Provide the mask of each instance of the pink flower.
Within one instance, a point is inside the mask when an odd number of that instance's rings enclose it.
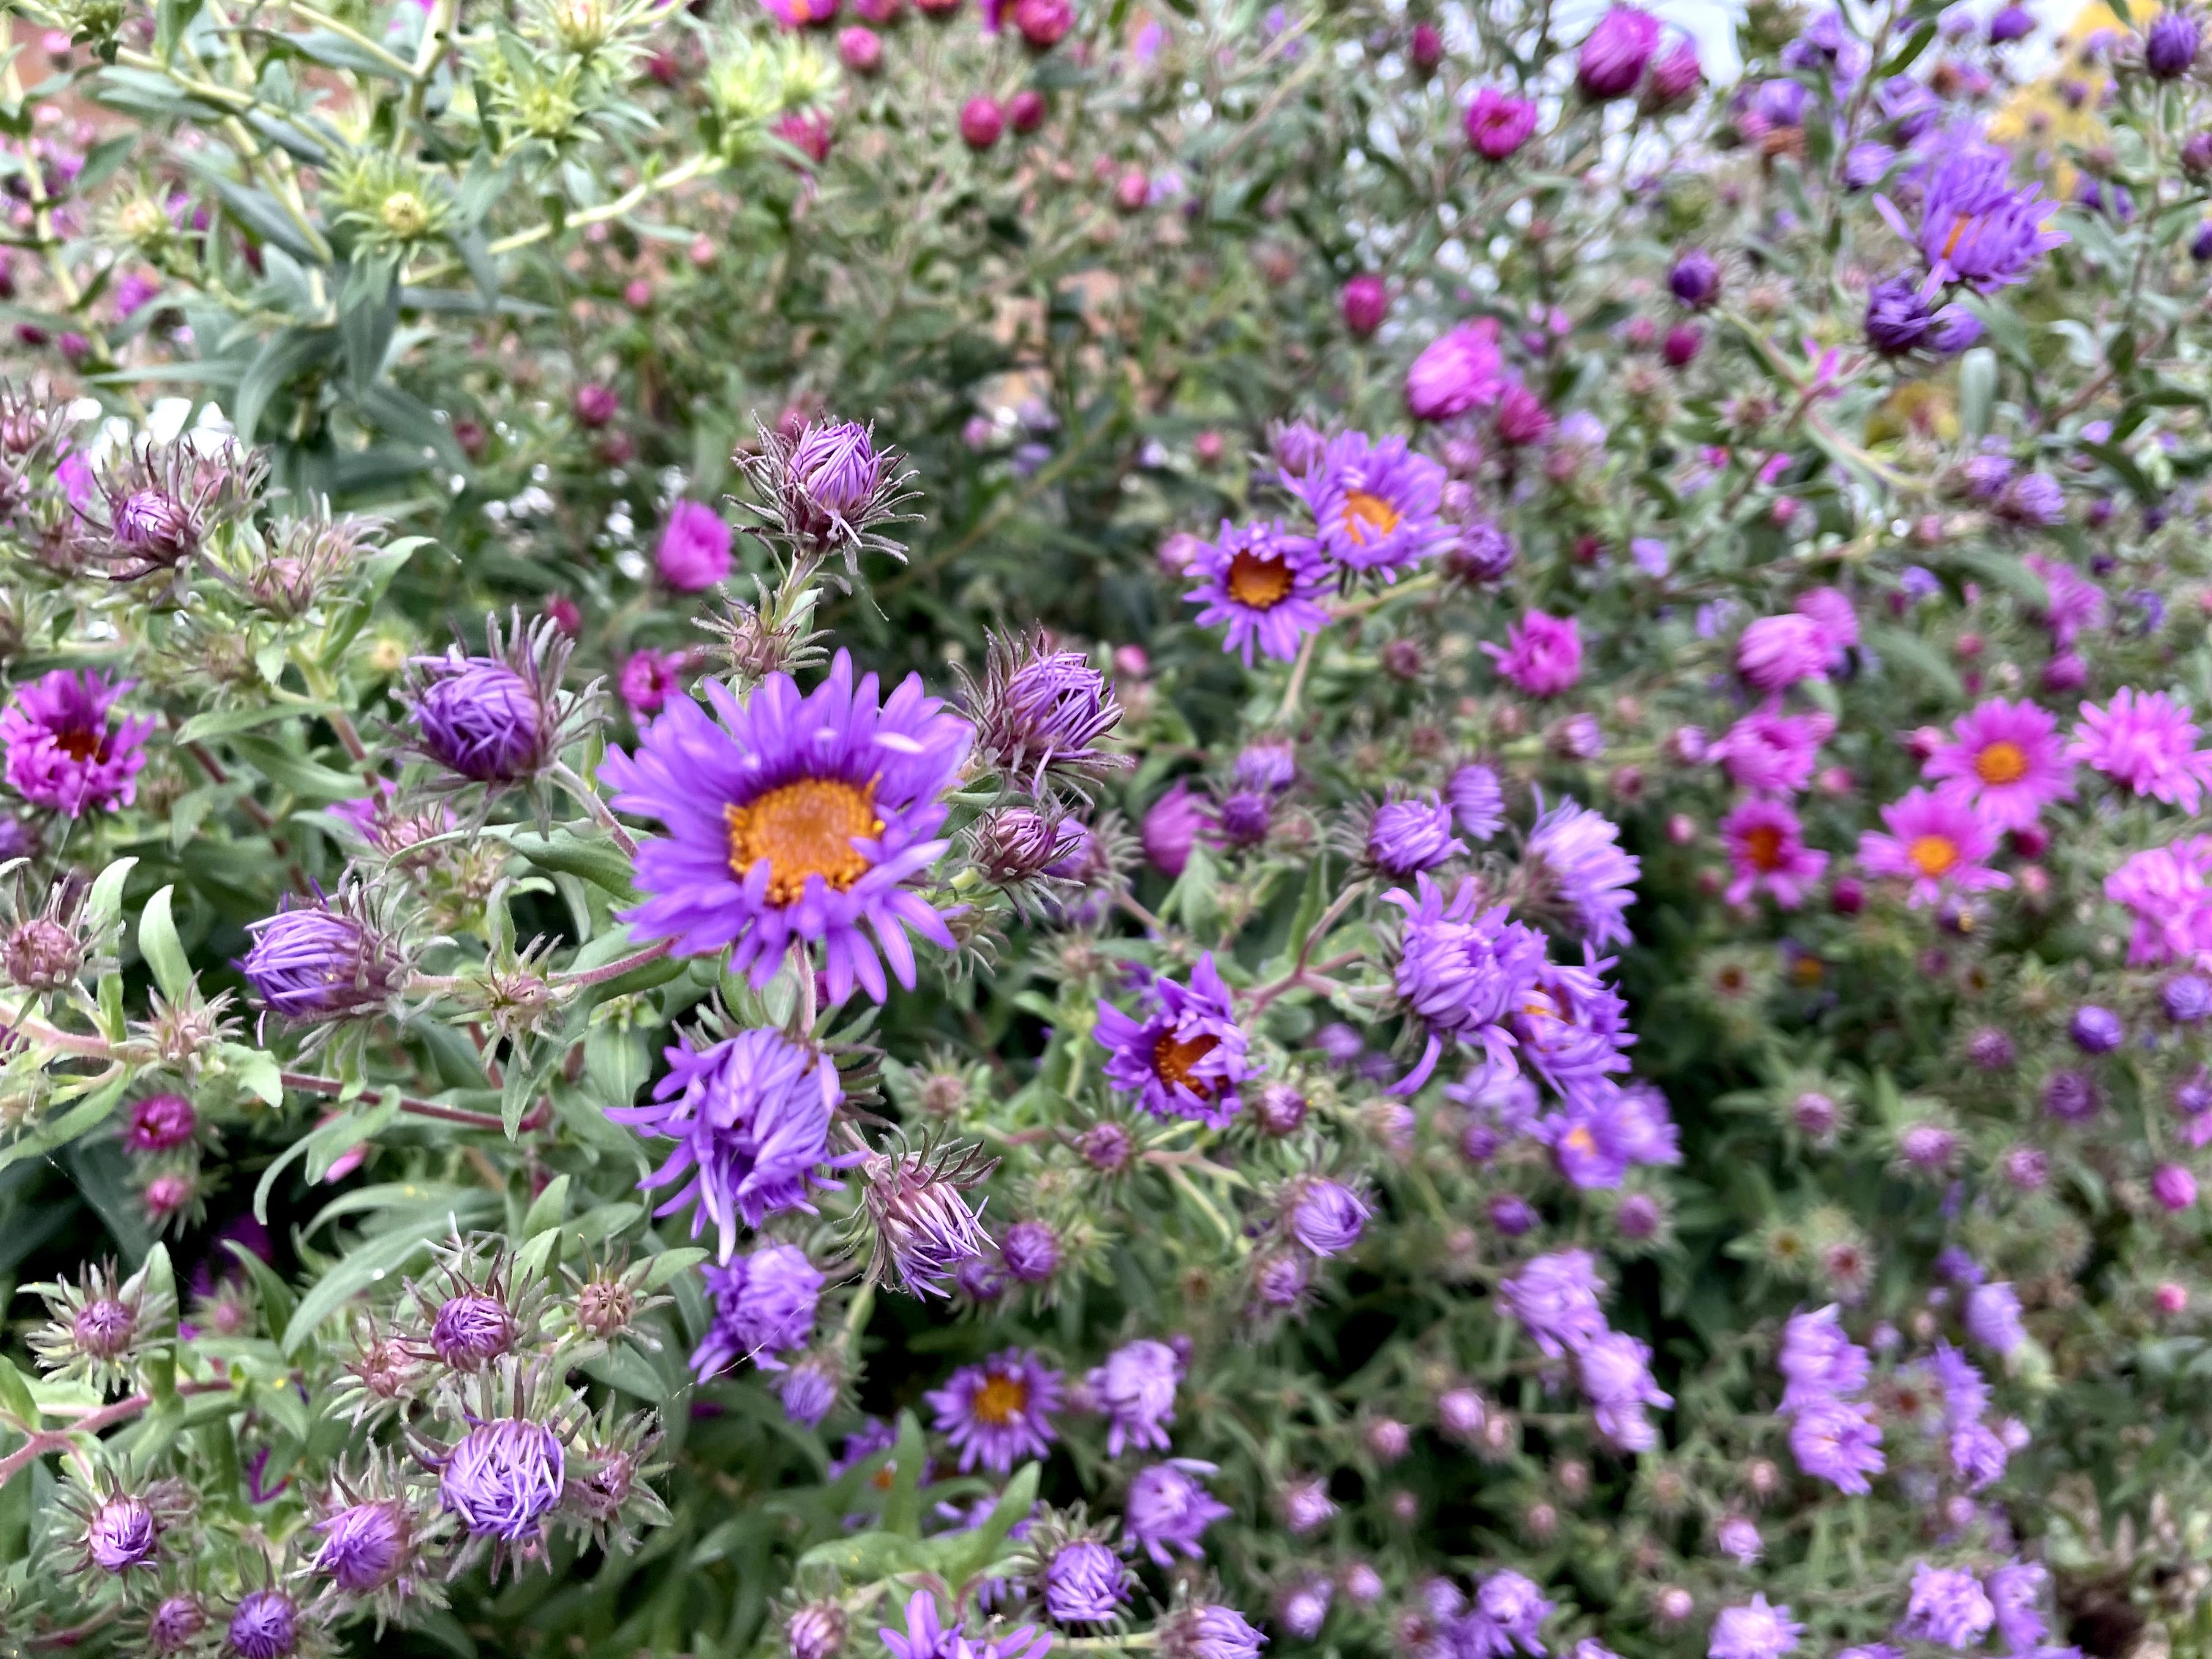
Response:
[[[1469,145],[1489,161],[1501,161],[1516,153],[1533,134],[1539,112],[1534,101],[1487,87],[1478,89],[1465,114],[1465,128]]]
[[[1924,775],[1939,781],[1939,793],[1970,803],[1994,829],[2021,829],[2035,822],[2044,806],[2073,796],[2072,766],[2064,759],[2054,716],[2037,705],[1995,698],[1983,703],[1953,724],[1954,741],[1938,748],[1924,763]]]
[[[1777,693],[1807,679],[1825,679],[1831,653],[1819,623],[1811,617],[1792,612],[1758,619],[1750,623],[1741,636],[1735,655],[1736,669],[1753,689]]]
[[[1443,421],[1497,403],[1506,385],[1498,346],[1498,324],[1492,318],[1460,325],[1431,343],[1417,357],[1408,370],[1405,393],[1407,408],[1415,418],[1427,422]]]
[[[2103,594],[2096,586],[2069,566],[2037,553],[2029,553],[2023,560],[2045,583],[2047,600],[2041,614],[2057,647],[2070,646],[2084,629],[2099,626],[2106,621],[2106,611]]]
[[[2187,707],[2161,692],[2142,693],[2123,687],[2103,709],[2085,702],[2081,708],[2081,720],[2066,753],[2132,790],[2196,813],[2212,763],[2212,754],[2193,749],[2197,732]]]
[[[1140,837],[1147,859],[1169,877],[1179,877],[1187,865],[1193,847],[1202,835],[1210,836],[1217,819],[1212,808],[1204,798],[1191,793],[1186,781],[1180,780],[1151,807],[1141,825]]]
[[[1763,885],[1783,909],[1795,908],[1802,902],[1808,884],[1820,878],[1829,861],[1827,854],[1804,845],[1800,818],[1790,806],[1781,801],[1755,799],[1741,803],[1721,822],[1720,830],[1735,877],[1724,896],[1730,903],[1744,903]]]
[[[1871,874],[1910,878],[1909,904],[1916,908],[1936,902],[1945,891],[1968,892],[2011,886],[2011,878],[1982,863],[1996,847],[1997,832],[1963,801],[1917,788],[1881,811],[1890,833],[1869,832],[1862,836],[1858,861]]]
[[[1496,659],[1499,672],[1528,695],[1541,697],[1553,696],[1574,685],[1581,677],[1582,647],[1576,619],[1553,617],[1540,611],[1529,611],[1518,622],[1509,626],[1505,648],[1486,643],[1481,648]]]
[[[1820,747],[1834,731],[1834,719],[1818,711],[1787,717],[1771,706],[1742,717],[1709,750],[1707,757],[1724,767],[1734,784],[1762,794],[1795,793],[1805,789],[1812,776]]]
[[[2106,878],[2106,897],[2129,908],[2136,921],[2127,961],[2135,967],[2156,967],[2178,960],[2192,960],[2201,966],[2212,966],[2212,836],[2197,836],[2136,854]]]
[[[1495,419],[1496,435],[1505,444],[1516,447],[1540,444],[1550,436],[1555,423],[1539,395],[1517,382],[1509,386],[1503,393]]]
[[[1820,631],[1822,643],[1827,653],[1830,669],[1839,665],[1843,652],[1859,642],[1860,632],[1856,613],[1848,598],[1834,586],[1823,586],[1807,592],[1797,599],[1792,609],[1814,621]]]
[[[1582,44],[1577,64],[1577,78],[1583,91],[1593,99],[1606,100],[1621,96],[1634,88],[1659,41],[1661,27],[1656,17],[1634,7],[1616,3],[1610,8]]]
[[[671,507],[656,549],[656,562],[662,578],[672,590],[685,592],[699,592],[715,586],[727,575],[731,563],[732,531],[712,507],[688,500],[678,500]]]
[[[839,0],[762,0],[763,6],[783,28],[793,29],[825,23],[836,17]]]
[[[633,653],[622,666],[617,678],[617,690],[625,704],[635,716],[657,714],[679,686],[679,678],[684,661],[682,653],[645,647]]]

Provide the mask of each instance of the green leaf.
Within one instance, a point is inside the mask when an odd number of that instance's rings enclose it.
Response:
[[[173,886],[163,886],[147,902],[141,914],[137,931],[137,945],[163,995],[173,1003],[183,1000],[191,990],[195,979],[173,923],[172,910]]]
[[[629,1346],[617,1346],[585,1363],[583,1369],[594,1378],[610,1387],[657,1404],[668,1397],[668,1386],[659,1372]]]
[[[239,384],[230,414],[240,441],[251,443],[267,404],[299,373],[332,356],[338,343],[336,334],[330,329],[287,325],[269,337],[249,363]]]
[[[1028,1516],[1036,1505],[1042,1466],[1032,1461],[1015,1474],[984,1523],[966,1534],[954,1534],[962,1547],[949,1576],[957,1589],[998,1557],[1012,1527]]]
[[[1960,416],[1964,436],[1968,441],[1978,441],[1990,431],[1997,381],[1997,362],[1996,351],[1986,346],[1976,346],[1962,355],[1959,373]]]
[[[266,704],[246,708],[208,711],[192,716],[176,732],[175,742],[188,744],[255,730],[298,714],[325,714],[335,711],[339,705],[323,702],[311,703]]]
[[[126,1079],[120,1076],[44,1127],[0,1148],[0,1170],[28,1158],[44,1156],[100,1126],[121,1103]]]
[[[12,1362],[0,1355],[0,1411],[27,1427],[35,1427],[39,1419],[37,1406],[27,1381]]]
[[[224,1072],[242,1087],[271,1108],[282,1106],[284,1094],[281,1068],[276,1057],[266,1051],[249,1048],[241,1044],[226,1042],[217,1050]]]
[[[562,832],[550,837],[524,831],[509,838],[515,850],[532,864],[550,872],[573,874],[627,902],[635,901],[631,859],[610,842],[581,840]]]
[[[365,793],[366,784],[355,774],[338,771],[295,754],[269,738],[240,735],[232,738],[231,747],[266,779],[300,797],[320,802],[358,798]]]
[[[1869,641],[1875,653],[1888,662],[1903,665],[1945,699],[1955,702],[1965,698],[1964,688],[1954,668],[1927,642],[1917,636],[1900,629],[1890,628],[1871,628],[1868,630]]]
[[[899,1413],[897,1438],[893,1451],[895,1462],[892,1481],[883,1514],[883,1532],[914,1538],[920,1537],[921,1509],[920,1483],[924,1457],[924,1444],[921,1427],[914,1413],[908,1409]]]
[[[253,1286],[267,1329],[273,1333],[283,1328],[289,1322],[297,1306],[297,1297],[279,1274],[242,1242],[234,1239],[223,1241]]]
[[[178,46],[201,9],[201,0],[158,0],[155,16],[155,52],[166,65],[173,61]]]
[[[524,1218],[521,1231],[524,1238],[533,1237],[540,1233],[557,1227],[565,1216],[568,1194],[572,1182],[569,1175],[563,1174],[555,1177],[532,1202]]]
[[[94,881],[88,896],[83,921],[88,933],[96,938],[102,936],[120,920],[124,885],[138,860],[134,857],[120,859],[106,867]]]

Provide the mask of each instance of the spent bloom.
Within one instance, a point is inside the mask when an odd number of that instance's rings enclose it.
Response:
[[[646,730],[632,754],[611,750],[603,766],[617,808],[659,819],[670,833],[642,842],[635,854],[636,883],[647,899],[623,915],[641,933],[672,938],[683,955],[730,953],[730,968],[763,987],[787,959],[793,939],[821,944],[830,1000],[843,1002],[857,981],[878,1001],[886,994],[884,961],[901,984],[912,987],[916,971],[908,929],[950,951],[955,943],[943,919],[912,887],[948,846],[933,837],[947,816],[943,798],[957,778],[971,740],[968,725],[924,693],[916,675],[881,699],[873,673],[855,680],[850,658],[841,651],[826,681],[803,696],[788,674],[773,674],[743,703],[718,681],[705,684],[718,720],[688,699],[678,700]]]
[[[980,1466],[997,1474],[1008,1474],[1020,1459],[1045,1456],[1058,1435],[1051,1419],[1061,1405],[1062,1376],[1028,1350],[1009,1349],[979,1364],[963,1367],[954,1373],[944,1388],[928,1392],[925,1397],[936,1413],[935,1425],[958,1453],[960,1471],[966,1473]]]
[[[32,805],[75,818],[88,811],[107,811],[132,804],[137,775],[145,764],[144,742],[155,723],[149,717],[112,718],[112,707],[136,682],[111,683],[96,671],[56,670],[18,687],[0,717],[0,744],[6,750],[5,773],[8,784]]]
[[[1194,1118],[1218,1128],[1226,1124],[1243,1105],[1238,1085],[1258,1075],[1260,1068],[1248,1058],[1249,1039],[1237,1023],[1229,991],[1207,952],[1194,965],[1188,987],[1164,978],[1156,979],[1147,993],[1147,1010],[1142,1021],[1100,1000],[1096,1039],[1109,1051],[1104,1074],[1114,1085],[1135,1095],[1145,1109],[1156,1116]]]

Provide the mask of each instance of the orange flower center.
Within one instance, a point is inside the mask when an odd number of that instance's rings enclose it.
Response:
[[[1356,544],[1364,546],[1371,530],[1377,538],[1389,534],[1400,525],[1401,515],[1383,500],[1366,491],[1354,489],[1346,494],[1342,517],[1344,529]]]
[[[1003,1426],[1012,1422],[1029,1403],[1030,1390],[1026,1382],[1018,1377],[993,1373],[974,1396],[970,1412],[976,1421],[988,1426]]]
[[[1777,870],[1782,866],[1783,832],[1778,827],[1761,825],[1747,830],[1742,837],[1745,854],[1753,868],[1764,872]]]
[[[1929,834],[1916,837],[1910,842],[1907,851],[1910,860],[1923,876],[1930,878],[1941,877],[1951,870],[1960,860],[1960,852],[1956,843],[1947,836]]]
[[[741,879],[763,858],[769,863],[769,897],[776,904],[793,904],[802,896],[808,878],[819,875],[832,890],[846,890],[871,868],[871,860],[853,847],[854,839],[879,836],[885,827],[873,808],[873,784],[856,786],[837,780],[804,778],[765,793],[747,804],[726,805],[730,867]]]
[[[1291,592],[1294,579],[1286,559],[1259,557],[1246,550],[1234,555],[1225,583],[1230,596],[1241,605],[1254,610],[1267,611],[1281,602]]]
[[[1976,756],[1973,764],[1976,774],[1984,783],[1994,786],[2008,785],[2018,781],[2027,771],[2027,757],[2020,745],[2008,740],[1999,740],[1986,746]]]
[[[1180,1041],[1170,1033],[1164,1033],[1154,1043],[1152,1060],[1156,1074],[1168,1085],[1182,1085],[1201,1098],[1210,1098],[1214,1085],[1211,1079],[1194,1076],[1192,1068],[1218,1046],[1218,1038],[1205,1034]]]
[[[1595,1149],[1595,1139],[1587,1127],[1578,1126],[1570,1131],[1564,1139],[1565,1146],[1577,1153],[1586,1154],[1593,1152]]]
[[[1954,255],[1959,246],[1969,232],[1978,228],[1980,222],[1979,216],[1961,215],[1954,217],[1954,224],[1943,246],[1942,257],[1948,260]]]

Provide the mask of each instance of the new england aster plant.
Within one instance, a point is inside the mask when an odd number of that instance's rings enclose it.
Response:
[[[61,113],[10,139],[16,376],[0,400],[0,1255],[17,1295],[0,1367],[0,1628],[21,1648],[283,1659],[340,1650],[1000,1659],[1123,1650],[1206,1659],[1330,1650],[1442,1659],[2052,1659],[2208,1647],[2202,1158],[2212,1134],[2212,754],[2201,264],[2212,252],[2197,17],[2037,46],[2031,15],[1755,8],[1739,82],[1707,88],[1695,43],[1629,4],[1557,36],[1550,12],[960,5],[544,6],[147,15],[54,3],[27,106],[80,89],[132,125],[118,143]]]

